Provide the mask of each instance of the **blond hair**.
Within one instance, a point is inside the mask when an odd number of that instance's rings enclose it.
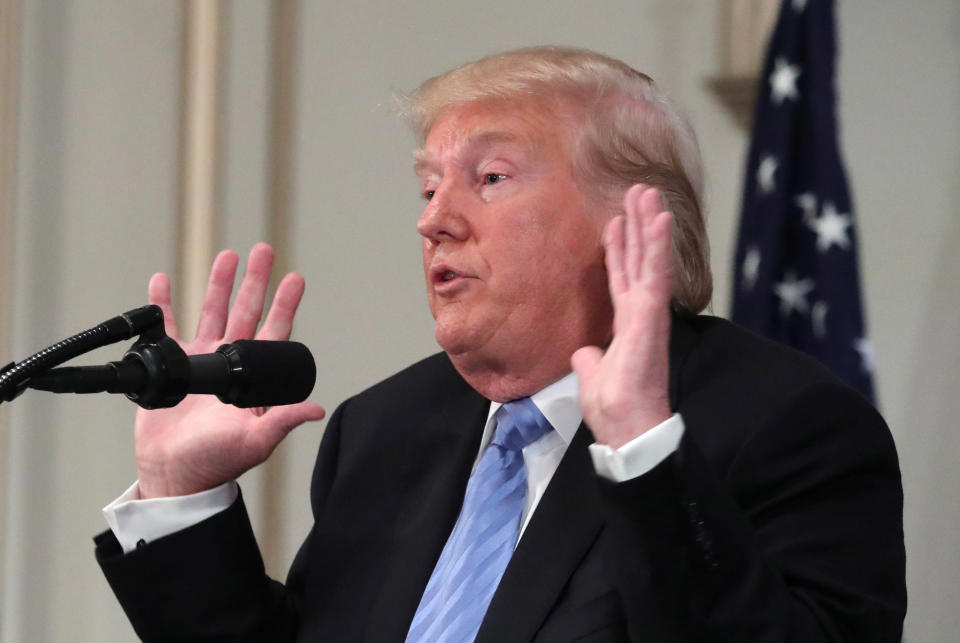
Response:
[[[574,162],[579,179],[591,195],[618,206],[624,190],[637,182],[658,188],[673,214],[673,307],[678,310],[696,314],[709,304],[712,291],[708,244],[702,210],[703,172],[698,143],[690,125],[648,76],[615,59],[587,50],[564,47],[533,47],[496,54],[462,66],[428,80],[404,98],[402,109],[423,142],[440,113],[449,107],[473,101],[540,99],[557,102],[557,109],[572,108],[581,116],[573,138]]]

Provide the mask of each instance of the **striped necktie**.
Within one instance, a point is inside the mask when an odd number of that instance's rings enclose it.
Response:
[[[485,450],[468,482],[461,512],[432,573],[406,638],[407,643],[462,642],[474,639],[518,540],[521,515],[523,511],[527,482],[522,450],[552,428],[544,416],[528,397],[505,403],[495,414],[497,425],[493,438]]]

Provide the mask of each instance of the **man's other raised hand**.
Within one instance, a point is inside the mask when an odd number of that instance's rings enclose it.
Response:
[[[604,237],[605,258],[610,294],[614,308],[613,339],[606,351],[596,346],[583,347],[574,353],[571,361],[580,383],[580,402],[586,422],[591,428],[598,443],[617,449],[670,417],[668,385],[669,371],[668,349],[670,329],[671,267],[671,213],[666,211],[658,189],[639,184],[631,187],[624,196],[624,215],[615,216],[607,225]]]
[[[170,409],[138,410],[135,425],[135,446],[141,498],[184,495],[210,489],[231,480],[264,461],[289,431],[307,421],[322,419],[324,408],[310,402],[264,409],[241,409],[221,403],[215,396],[189,395],[178,405]],[[192,341],[186,343],[180,337],[170,301],[170,284],[168,276],[160,272],[151,278],[148,290],[149,302],[162,307],[167,335],[178,341],[188,355],[214,352],[220,345],[241,339],[284,340],[289,338],[305,285],[304,279],[296,273],[287,274],[279,285],[265,320],[258,332],[273,260],[273,249],[268,245],[260,242],[251,250],[244,275],[231,308],[229,304],[239,258],[234,251],[221,251],[213,264],[196,334]]]

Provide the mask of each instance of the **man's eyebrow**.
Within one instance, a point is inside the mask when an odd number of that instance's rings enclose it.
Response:
[[[528,153],[532,153],[536,147],[531,140],[515,132],[508,130],[483,130],[471,133],[467,133],[461,137],[465,141],[461,144],[467,148],[472,147],[489,146],[502,143],[518,144]],[[422,148],[413,151],[414,163],[414,170],[417,175],[421,175],[424,171],[432,168],[435,164],[433,157],[427,150]]]
[[[414,150],[413,155],[414,160],[413,167],[414,171],[417,176],[421,176],[425,170],[433,166],[434,164],[431,156],[425,149],[422,148]]]

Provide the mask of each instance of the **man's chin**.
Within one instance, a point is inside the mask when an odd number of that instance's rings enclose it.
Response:
[[[435,339],[443,351],[452,356],[459,355],[469,351],[469,343],[462,332],[453,331],[444,328],[438,323],[435,329]]]
[[[444,311],[436,318],[435,331],[435,338],[440,347],[449,355],[456,356],[468,354],[477,350],[483,346],[484,342],[483,334],[476,329],[470,327],[466,320],[459,316],[446,314],[452,311]]]

